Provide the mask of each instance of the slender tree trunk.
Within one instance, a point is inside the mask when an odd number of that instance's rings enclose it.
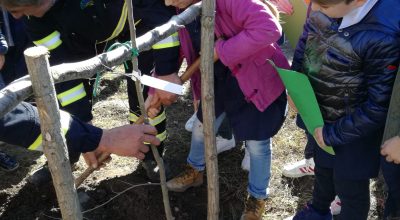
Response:
[[[163,198],[164,207],[167,220],[173,220],[173,218],[170,206],[167,186],[166,185],[166,177],[165,170],[162,158],[161,158],[155,145],[151,145],[151,149],[155,159],[159,168],[161,186]],[[130,30],[131,44],[133,49],[137,50],[136,35],[136,31],[133,12],[132,0],[126,0],[128,7],[128,18]],[[140,103],[141,114],[144,118],[145,124],[149,124],[149,120],[147,116],[147,113],[145,108],[144,99],[141,82],[132,76],[132,78],[135,82],[136,92],[138,97],[139,105]],[[137,57],[132,57],[133,71],[140,73],[138,66],[138,61]]]
[[[201,24],[202,22],[201,35],[201,63],[200,67],[201,71],[201,98],[203,114],[204,141],[205,145],[205,157],[207,174],[208,192],[208,211],[207,215],[209,220],[217,220],[219,215],[219,191],[218,168],[218,164],[216,148],[215,127],[214,82],[214,31],[215,9],[215,0],[203,0],[202,15]]]
[[[386,121],[385,129],[383,137],[383,142],[399,134],[400,132],[400,92],[399,94],[400,88],[400,69],[397,74],[395,82],[393,88],[393,90],[388,111],[388,113]]]
[[[74,184],[64,136],[62,134],[59,109],[53,80],[49,73],[48,50],[44,47],[33,47],[28,49],[24,52],[28,70],[31,77],[33,89],[37,105],[40,118],[44,152],[47,159],[57,196],[63,219],[70,220],[77,220],[82,219],[82,215],[78,198]]]

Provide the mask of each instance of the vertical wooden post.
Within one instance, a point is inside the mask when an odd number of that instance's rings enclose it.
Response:
[[[208,213],[207,215],[209,220],[217,220],[219,215],[219,190],[218,167],[217,154],[216,150],[215,125],[214,90],[214,32],[215,8],[215,0],[202,0],[202,16],[201,21],[202,25],[201,32],[201,63],[200,67],[201,71],[201,97],[203,116],[203,122],[205,150],[205,157],[207,174],[208,190]]]
[[[399,134],[400,132],[400,79],[400,70],[399,70],[396,77],[394,84],[391,98],[387,116],[383,139],[382,143],[391,138]]]
[[[63,219],[68,220],[78,220],[82,219],[82,215],[78,198],[74,184],[64,136],[62,134],[59,109],[53,80],[50,75],[48,57],[48,50],[44,47],[33,47],[27,49],[24,53],[28,70],[31,77],[32,85],[37,105],[41,123],[42,141],[45,156],[47,157],[48,163],[52,177]]]
[[[151,145],[151,150],[153,154],[159,168],[161,188],[162,190],[163,200],[166,217],[167,220],[173,220],[173,218],[170,206],[167,186],[166,185],[166,178],[165,169],[163,163],[163,161],[160,156],[157,149],[154,145]],[[128,8],[128,18],[130,30],[131,44],[133,49],[137,50],[136,37],[136,31],[133,12],[133,7],[132,0],[125,0],[127,4]],[[133,77],[133,79],[135,82],[136,91],[141,111],[141,114],[144,118],[144,123],[149,125],[149,121],[145,107],[143,94],[141,82]],[[138,65],[138,61],[137,57],[133,57],[132,59],[133,71],[139,72]]]

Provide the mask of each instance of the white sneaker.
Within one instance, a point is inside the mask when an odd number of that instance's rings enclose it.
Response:
[[[226,139],[220,136],[217,136],[216,138],[216,142],[217,154],[221,153],[222,152],[229,150],[236,146],[236,143],[233,135],[231,139]]]
[[[296,162],[292,164],[285,165],[283,170],[282,172],[283,176],[291,178],[296,178],[308,175],[314,175],[314,166],[315,166],[313,158],[309,158],[311,159],[306,159]]]
[[[185,125],[185,129],[190,132],[192,132],[194,122],[197,118],[197,112],[195,112],[188,120]]]
[[[246,147],[245,150],[245,154],[241,164],[242,169],[248,171],[250,170],[250,155]]]
[[[341,211],[341,202],[339,197],[337,196],[336,196],[334,201],[332,202],[330,207],[331,211],[331,214],[334,215],[339,215]]]

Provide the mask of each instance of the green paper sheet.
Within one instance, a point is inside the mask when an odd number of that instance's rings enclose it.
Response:
[[[307,129],[310,134],[314,134],[315,128],[320,127],[324,125],[323,119],[313,90],[307,76],[303,74],[294,71],[278,68],[276,67],[277,70],[287,90],[295,105],[305,124]],[[326,152],[332,155],[335,155],[333,148],[329,146],[323,148]]]

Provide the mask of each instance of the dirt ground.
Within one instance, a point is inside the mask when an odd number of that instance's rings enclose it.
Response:
[[[104,168],[92,174],[78,190],[85,219],[95,220],[100,219],[136,219],[140,220],[153,219],[165,219],[161,190],[159,184],[149,183],[139,161],[131,158],[113,156],[113,160]],[[14,172],[8,174],[0,169],[0,219],[61,219],[53,186],[49,184],[40,187],[36,187],[26,182],[28,174],[44,163],[45,159],[39,152],[30,152],[18,147],[12,147],[2,144],[0,149],[14,156],[20,162],[20,168]],[[311,197],[313,177],[305,177],[297,179],[289,179],[282,176],[281,171],[284,164],[302,159],[305,140],[303,133],[296,126],[294,122],[295,116],[294,112],[290,112],[282,129],[273,139],[273,151],[272,174],[270,185],[270,197],[267,203],[264,219],[279,220],[292,215],[297,210],[301,209]],[[242,143],[238,143],[234,149],[222,153],[218,156],[220,191],[220,219],[239,219],[244,207],[243,203],[246,195],[247,177],[247,172],[243,171],[240,166],[244,153]],[[189,92],[176,103],[167,109],[168,127],[169,136],[166,142],[165,160],[169,163],[174,174],[179,173],[182,169],[189,151],[190,133],[184,129],[184,124],[193,112],[191,97]],[[128,105],[126,92],[126,84],[122,77],[112,75],[108,75],[102,79],[99,96],[94,106],[95,119],[93,124],[105,128],[110,128],[127,123]],[[207,187],[206,183],[199,187],[190,189],[183,193],[169,193],[173,216],[178,220],[201,220],[207,218]],[[382,216],[383,196],[381,188],[373,181],[371,185],[371,206],[370,219],[378,219]],[[73,174],[77,176],[86,168],[82,158]]]

